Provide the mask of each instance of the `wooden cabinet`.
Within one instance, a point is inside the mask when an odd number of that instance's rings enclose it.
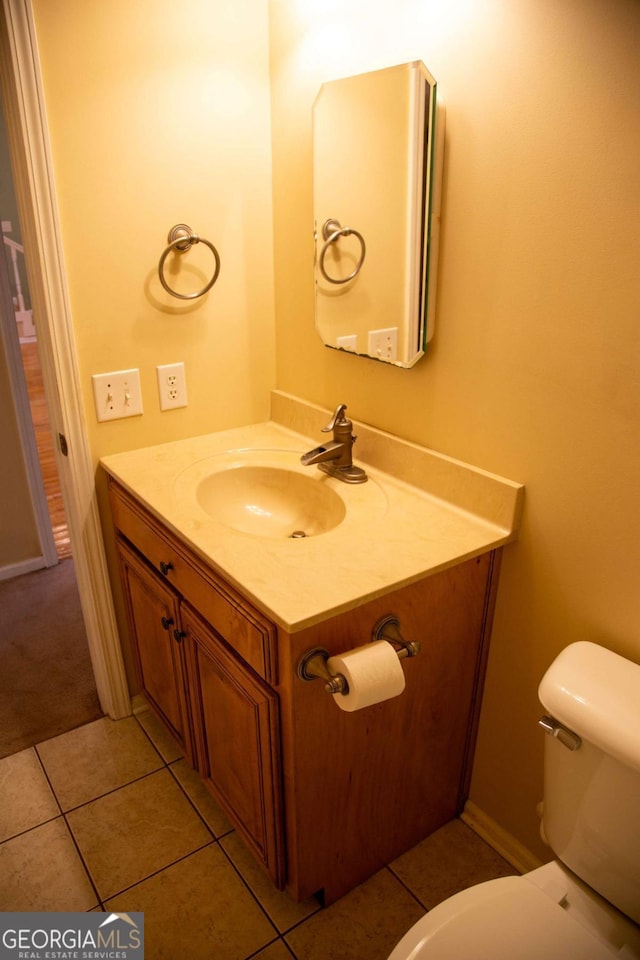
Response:
[[[192,760],[193,754],[186,694],[186,676],[178,600],[176,596],[130,548],[120,542],[119,549],[121,573],[131,632],[133,654],[139,684],[149,702],[177,740],[188,757]]]
[[[228,584],[112,479],[111,500],[135,661],[141,688],[242,836],[251,852],[275,883],[299,900],[316,893],[325,904],[333,901],[461,812],[467,797],[485,669],[500,553],[489,553],[430,576],[292,635],[275,625]],[[398,618],[404,638],[422,642],[422,653],[402,663],[407,687],[401,696],[353,713],[342,711],[320,681],[304,682],[297,674],[298,660],[310,649],[321,646],[334,655],[368,642],[374,625],[388,613]]]
[[[400,589],[292,636],[280,634],[279,663],[282,681],[279,687],[283,742],[288,888],[298,900],[320,891],[325,904],[335,900],[459,814],[467,800],[485,667],[497,563],[494,555],[486,554]],[[320,681],[302,682],[296,675],[296,666],[303,653],[320,645],[334,655],[368,641],[375,623],[390,613],[398,617],[404,638],[421,641],[421,653],[402,662],[406,685],[402,695],[353,713],[342,712]]]
[[[188,609],[183,615],[189,664],[191,707],[196,741],[197,763],[200,775],[220,804],[234,821],[239,822],[247,845],[281,888],[284,880],[278,702],[277,694],[251,671],[247,670],[212,628],[193,611]]]

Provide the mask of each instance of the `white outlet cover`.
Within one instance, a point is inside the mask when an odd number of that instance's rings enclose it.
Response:
[[[178,363],[157,365],[157,373],[160,407],[161,411],[188,406],[186,387],[185,369],[183,361]]]
[[[357,337],[356,333],[351,335],[344,335],[337,337],[336,342],[337,347],[347,351],[356,352],[357,348]]]
[[[97,418],[99,422],[140,415],[143,411],[139,370],[134,368],[126,370],[116,371],[92,376],[92,381]]]
[[[398,341],[398,327],[391,327],[374,330],[370,330],[368,334],[368,355],[375,358],[391,361],[397,361]]]

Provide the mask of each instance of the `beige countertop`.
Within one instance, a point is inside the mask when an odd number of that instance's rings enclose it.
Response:
[[[104,469],[279,626],[292,633],[366,601],[505,544],[516,538],[524,487],[363,425],[353,424],[358,440],[353,461],[366,469],[370,481],[359,485],[347,484],[320,473],[316,467],[301,467],[298,456],[323,441],[319,429],[328,418],[327,411],[283,394],[273,394],[272,421],[107,456],[101,462]],[[341,497],[347,510],[344,521],[328,532],[300,539],[263,537],[237,531],[208,515],[196,500],[196,483],[219,465],[222,453],[251,450],[266,463],[273,460],[315,477]],[[305,427],[305,434],[290,429],[290,425]],[[388,464],[394,475],[379,467]]]

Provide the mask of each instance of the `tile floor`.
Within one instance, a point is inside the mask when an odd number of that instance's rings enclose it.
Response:
[[[453,821],[328,908],[322,910],[314,900],[299,904],[275,889],[246,852],[238,836],[150,711],[116,722],[104,718],[0,760],[0,911],[143,911],[145,915],[145,955],[148,960],[248,960],[384,960],[405,931],[429,908],[469,884],[516,872],[460,821]]]

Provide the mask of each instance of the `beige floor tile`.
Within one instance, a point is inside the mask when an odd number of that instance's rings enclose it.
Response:
[[[145,916],[145,956],[150,960],[174,960],[187,957],[191,960],[242,960],[273,940],[278,935],[216,843],[200,851],[159,873],[109,901],[105,906],[116,912],[143,911]]]
[[[409,888],[425,907],[429,909],[462,889],[493,878],[516,874],[516,870],[461,821],[454,819],[408,852],[391,863],[390,868]]]
[[[97,899],[62,816],[10,840],[0,845],[0,911],[85,911],[97,906]]]
[[[320,909],[318,902],[314,899],[309,899],[301,903],[295,901],[284,892],[277,890],[270,879],[257,864],[238,835],[234,833],[223,838],[220,843],[272,921],[280,932],[284,932]]]
[[[204,785],[198,774],[193,769],[186,760],[182,759],[170,765],[170,769],[200,814],[214,834],[218,838],[232,831],[233,827],[222,810]]]
[[[386,960],[393,947],[424,912],[408,892],[388,870],[384,869],[345,896],[286,934],[285,940],[299,960],[382,960]]]
[[[58,805],[52,793],[35,750],[31,748],[0,759],[0,842],[31,828],[59,816],[60,812]]]
[[[183,756],[183,751],[178,743],[151,709],[146,704],[143,708],[136,710],[135,717],[167,764]]]
[[[70,812],[66,818],[96,886],[102,898],[112,896],[212,841],[212,835],[193,808],[168,770],[165,768]]]
[[[133,716],[117,721],[103,718],[37,745],[37,749],[58,800],[65,812],[162,767],[164,763]]]

